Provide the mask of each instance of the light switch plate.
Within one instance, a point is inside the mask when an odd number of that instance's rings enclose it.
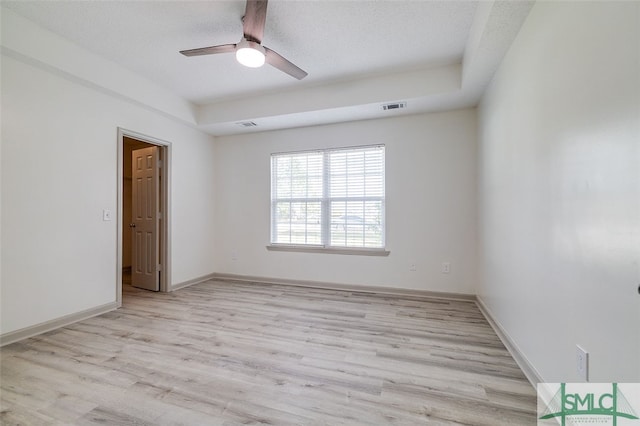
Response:
[[[107,209],[104,209],[103,212],[103,221],[111,221],[112,219],[112,217],[111,210]]]

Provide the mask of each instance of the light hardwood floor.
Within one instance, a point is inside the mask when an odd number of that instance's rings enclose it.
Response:
[[[381,425],[392,424],[535,425],[535,392],[473,302],[384,295],[272,285],[260,285],[209,281],[168,294],[154,293],[125,286],[122,309],[1,348],[0,422],[4,425],[74,424],[173,425],[297,424],[306,425]]]

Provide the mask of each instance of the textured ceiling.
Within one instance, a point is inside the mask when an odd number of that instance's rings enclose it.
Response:
[[[232,54],[226,54],[188,58],[178,54],[179,50],[236,42],[241,38],[244,1],[20,1],[3,1],[3,6],[97,54],[116,62],[197,104],[281,89],[292,89],[359,77],[365,74],[389,73],[419,67],[461,62],[478,1],[291,1],[271,0],[268,5],[267,19],[263,44],[278,52],[308,72],[309,76],[304,81],[298,81],[270,67],[247,69],[237,63]]]
[[[232,53],[206,56],[184,57],[178,51],[220,44],[237,43],[241,37],[245,1],[55,1],[0,1],[3,7],[81,47],[139,75],[189,102],[187,122],[213,135],[243,133],[437,111],[475,106],[529,13],[533,0],[435,0],[317,1],[269,0],[263,43],[309,73],[301,82],[269,66],[251,70],[237,63]],[[406,101],[406,108],[384,112],[382,103]],[[154,99],[146,105],[153,109],[162,108]],[[36,46],[47,50],[47,38]],[[240,126],[246,120],[257,124],[252,127]]]

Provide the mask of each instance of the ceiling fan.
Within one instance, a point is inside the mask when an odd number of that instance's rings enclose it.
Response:
[[[226,44],[180,51],[180,53],[186,56],[194,56],[235,52],[237,61],[246,66],[256,68],[262,66],[265,62],[286,73],[300,80],[307,76],[306,72],[289,61],[279,54],[261,44],[265,26],[266,14],[268,0],[247,0],[245,14],[243,18],[243,38],[236,44]]]

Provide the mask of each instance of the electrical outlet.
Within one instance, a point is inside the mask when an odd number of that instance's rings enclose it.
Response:
[[[236,250],[232,250],[231,253],[231,259],[232,261],[236,261],[237,259],[237,252]]]
[[[103,221],[111,221],[112,217],[112,215],[111,210],[107,209],[104,209],[103,212]]]
[[[580,346],[576,344],[576,364],[577,372],[581,380],[588,382],[589,355],[587,351]]]
[[[444,274],[449,274],[450,272],[450,262],[443,262],[442,265],[441,272]]]
[[[416,267],[416,265],[414,264],[410,264],[409,269],[409,271],[413,271],[412,272],[417,270]]]

